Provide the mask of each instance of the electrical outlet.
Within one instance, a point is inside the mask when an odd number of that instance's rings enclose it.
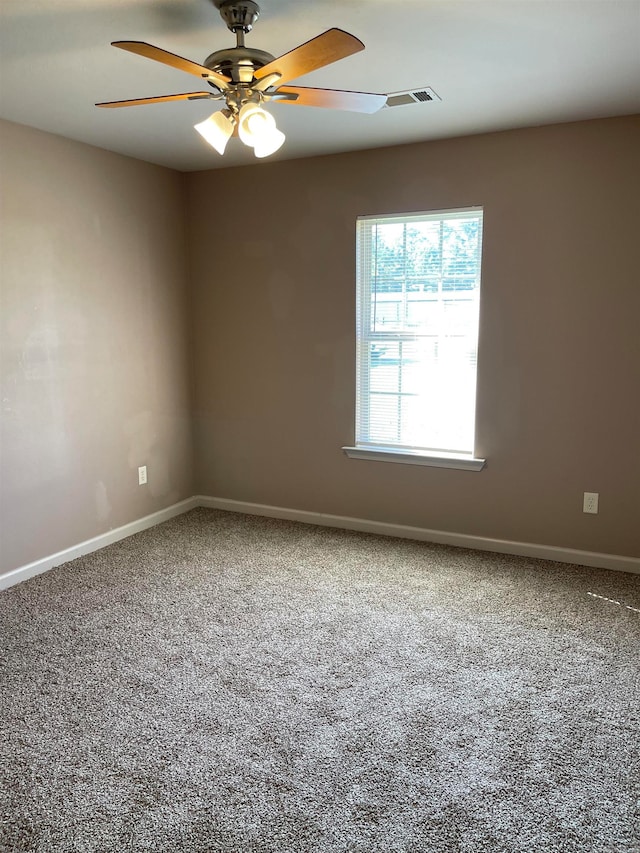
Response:
[[[585,492],[583,499],[583,512],[591,514],[597,514],[598,512],[599,493],[593,493]]]
[[[139,485],[143,485],[147,483],[147,466],[140,466],[138,469],[138,475]]]

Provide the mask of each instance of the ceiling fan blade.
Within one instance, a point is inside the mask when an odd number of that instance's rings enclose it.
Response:
[[[95,106],[108,108],[134,106],[139,105],[184,100],[212,99],[212,93],[206,92],[193,92],[191,93],[186,93],[163,96],[117,101],[97,103]]]
[[[182,71],[192,74],[201,78],[205,77],[210,80],[221,89],[225,89],[231,81],[226,77],[199,64],[144,42],[134,41],[118,41],[111,44],[114,46],[168,65]]]
[[[366,113],[374,113],[385,105],[388,96],[381,94],[367,93],[339,90],[303,87],[282,86],[276,90],[276,94],[295,94],[299,96],[294,100],[284,99],[275,103],[288,103],[297,105],[318,107]]]
[[[271,74],[276,73],[280,75],[280,83],[296,78],[346,57],[364,49],[364,44],[354,36],[340,29],[333,28],[286,53],[256,71],[254,77],[257,81]]]

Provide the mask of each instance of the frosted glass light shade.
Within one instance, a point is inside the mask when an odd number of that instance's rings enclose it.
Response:
[[[256,104],[252,103],[246,103],[240,110],[238,117],[238,133],[241,140],[244,144],[250,147],[254,147],[257,139],[262,131],[263,133],[271,123],[275,127],[275,122],[272,117]]]
[[[255,155],[260,158],[268,156],[278,150],[285,141],[285,135],[277,129],[274,117],[262,109],[258,104],[248,103],[241,108],[238,118],[238,133],[242,141],[248,146],[254,148]]]
[[[220,154],[224,154],[227,143],[233,132],[234,128],[234,124],[225,113],[225,111],[217,111],[204,121],[194,126],[200,135]]]
[[[282,146],[286,138],[284,133],[275,127],[267,134],[263,135],[254,147],[254,153],[257,158],[262,158],[274,153]]]

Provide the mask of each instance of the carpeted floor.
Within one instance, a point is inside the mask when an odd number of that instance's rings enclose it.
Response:
[[[55,853],[123,851],[268,853],[400,853],[629,853],[639,851],[640,637],[640,576],[458,549],[200,509],[16,586],[0,596],[1,663],[0,850]]]

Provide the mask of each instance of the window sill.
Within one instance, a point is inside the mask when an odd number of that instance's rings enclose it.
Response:
[[[385,447],[346,447],[341,448],[349,458],[383,462],[387,462],[464,470],[479,471],[483,469],[486,463],[485,459],[477,458],[461,454],[446,454],[426,453],[392,449]]]

